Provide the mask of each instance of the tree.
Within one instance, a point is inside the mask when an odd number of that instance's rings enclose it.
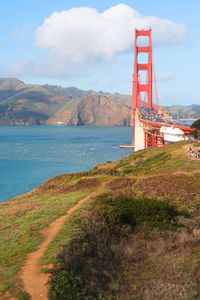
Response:
[[[199,119],[195,121],[194,121],[192,125],[191,126],[192,129],[193,127],[194,131],[192,131],[192,135],[193,135],[195,139],[199,139],[200,137],[200,119]]]

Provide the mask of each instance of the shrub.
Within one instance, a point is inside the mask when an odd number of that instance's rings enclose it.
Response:
[[[93,299],[99,299],[101,294],[108,290],[108,286],[117,275],[116,269],[120,268],[119,263],[116,263],[116,255],[112,249],[113,238],[109,232],[109,228],[103,224],[97,223],[94,219],[90,219],[90,222],[82,221],[79,220],[79,231],[74,239],[71,240],[63,249],[58,256],[58,262],[53,271],[50,282],[49,299],[54,300],[54,299],[58,300]]]
[[[31,297],[30,296],[27,292],[23,292],[19,294],[18,297],[19,300],[30,300]]]
[[[176,217],[178,213],[174,207],[170,203],[157,200],[158,199],[149,199],[143,198],[139,199],[131,197],[125,195],[121,195],[115,198],[110,194],[102,194],[97,197],[92,205],[91,210],[94,215],[100,220],[104,222],[110,226],[110,228],[121,227],[124,225],[129,225],[133,228],[138,225],[143,224],[147,225],[151,227],[156,227],[161,229],[165,229],[176,225]]]
[[[97,299],[117,299],[118,285],[119,282],[123,276],[124,254],[124,245],[126,245],[131,229],[135,229],[137,225],[144,224],[152,227],[165,228],[172,228],[176,223],[175,217],[178,214],[172,205],[166,202],[162,202],[154,199],[137,199],[123,195],[114,198],[111,194],[101,194],[91,203],[86,218],[83,214],[72,224],[78,229],[76,234],[63,249],[58,256],[57,264],[51,274],[49,294],[49,299],[54,300],[71,300],[86,299],[90,300]],[[113,286],[117,287],[113,290]]]
[[[199,139],[200,137],[200,119],[199,119],[195,121],[194,121],[192,125],[191,126],[192,129],[193,127],[194,131],[192,131],[192,135],[193,135],[195,139]]]

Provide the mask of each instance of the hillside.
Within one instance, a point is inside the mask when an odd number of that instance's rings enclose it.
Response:
[[[0,125],[19,125],[24,124],[31,125],[44,124],[47,119],[68,101],[68,97],[61,96],[59,97],[55,96],[53,92],[49,91],[48,89],[43,86],[37,85],[27,85],[20,81],[15,79],[0,79]]]
[[[52,85],[34,85],[26,84],[16,79],[7,78],[3,79],[0,79],[0,125],[34,125],[47,124],[82,125],[119,125],[127,125],[130,120],[130,109],[121,103],[115,102],[108,98],[91,90],[90,91],[86,91],[73,87],[66,88]]]
[[[109,162],[97,166],[88,172],[69,174],[58,176],[46,182],[31,192],[0,204],[0,222],[1,236],[0,259],[0,297],[5,300],[14,297],[18,299],[29,299],[28,292],[45,295],[47,288],[45,284],[50,273],[49,292],[49,299],[195,299],[200,296],[200,265],[199,261],[200,249],[200,212],[199,208],[200,192],[200,160],[190,160],[184,151],[187,146],[186,142],[182,142],[161,148],[140,151],[113,163]]]
[[[115,93],[116,94],[105,93],[104,95],[110,99],[114,101],[119,102],[124,104],[130,108],[131,108],[132,104],[132,96],[130,95]]]
[[[41,85],[27,84],[16,79],[8,78],[0,78],[0,125],[39,125],[43,124],[66,125],[130,125],[131,105],[131,95],[122,95],[117,93],[113,94],[100,92],[96,92],[92,90],[85,91],[74,87],[63,87],[52,85]],[[180,106],[164,107],[174,119],[194,118],[195,119],[200,117],[200,105],[194,105],[190,106]]]
[[[64,125],[122,125],[126,125],[130,124],[130,109],[126,106],[124,104],[113,101],[104,96],[100,95],[89,95],[78,101],[72,100],[68,106],[68,108],[65,107],[63,111],[56,114],[47,120],[45,124],[58,124],[59,121]]]
[[[192,105],[188,106],[164,106],[163,109],[168,111],[170,115],[174,120],[189,119],[199,119],[200,117],[200,105]]]

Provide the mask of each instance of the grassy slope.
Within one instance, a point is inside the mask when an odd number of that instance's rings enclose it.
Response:
[[[49,89],[45,86],[37,85],[25,84],[15,79],[0,79],[0,121],[4,121],[4,123],[11,119],[25,118],[32,117],[33,119],[38,118],[44,121],[51,116],[56,113],[69,101],[69,97],[65,96],[62,96],[54,90]]]
[[[119,299],[128,299],[135,295],[135,299],[142,299],[144,295],[157,299],[169,299],[169,297],[179,299],[187,299],[200,294],[197,273],[200,268],[200,182],[200,161],[189,160],[183,150],[183,144],[179,143],[162,148],[140,151],[113,163],[109,162],[94,167],[91,171],[72,175],[64,175],[56,177],[48,181],[33,191],[0,204],[0,227],[1,231],[0,250],[0,289],[2,298],[6,291],[13,295],[23,299],[23,287],[18,275],[26,257],[27,253],[34,251],[42,239],[39,231],[47,227],[50,222],[61,215],[81,198],[93,190],[97,190],[103,181],[102,192],[110,192],[115,198],[122,193],[128,196],[153,198],[170,202],[179,210],[187,212],[190,218],[180,217],[182,226],[177,230],[171,230],[165,231],[156,229],[146,234],[143,229],[135,230],[128,235],[128,242],[120,241],[123,247],[121,255],[124,259],[118,263],[123,266],[120,270],[121,277],[112,282],[113,289],[108,288],[108,293],[119,296]],[[79,231],[79,220],[87,218],[90,201],[85,205],[70,218],[72,222],[66,222],[61,231],[48,247],[41,262],[44,266],[50,263],[57,263],[56,253],[64,246],[68,244]],[[4,299],[10,299],[7,293]]]

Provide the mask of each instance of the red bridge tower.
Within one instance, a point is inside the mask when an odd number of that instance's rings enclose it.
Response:
[[[134,60],[134,64],[133,85],[133,95],[132,93],[133,99],[133,109],[134,111],[137,107],[141,106],[141,97],[140,93],[142,92],[146,92],[147,93],[148,105],[149,108],[152,108],[152,46],[151,33],[151,29],[147,30],[139,30],[135,29],[135,39]],[[149,45],[144,47],[140,46],[137,45],[137,38],[140,36],[147,36],[149,39]],[[138,61],[138,53],[146,53],[144,52],[148,53],[148,63],[146,64],[139,64]],[[144,71],[142,70],[147,71],[147,75],[148,83],[144,84],[140,84],[139,70],[140,71]]]
[[[135,109],[142,105],[146,105],[150,108],[152,108],[152,90],[153,86],[152,79],[152,48],[151,29],[147,30],[139,30],[135,29],[135,35],[134,56],[134,68],[133,81],[132,102],[132,107],[133,127],[135,127]],[[137,38],[140,36],[144,36],[148,37],[149,41],[148,46],[138,46],[137,42]],[[138,63],[138,53],[147,53],[148,55],[148,61],[146,64],[142,63]],[[147,80],[146,84],[141,84],[140,81],[140,76],[139,71],[146,71],[146,76]],[[145,98],[147,95],[147,103],[142,103],[141,92],[145,92]]]

